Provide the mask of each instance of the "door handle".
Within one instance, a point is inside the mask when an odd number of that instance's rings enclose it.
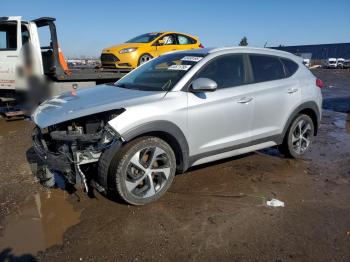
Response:
[[[287,92],[290,94],[297,92],[299,90],[296,88],[290,88],[290,90],[289,88]]]
[[[248,103],[254,99],[251,97],[245,97],[241,98],[236,102],[239,103],[243,104]]]

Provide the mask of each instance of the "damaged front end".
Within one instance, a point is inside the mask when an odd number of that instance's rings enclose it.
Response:
[[[122,140],[118,133],[108,125],[109,121],[125,111],[120,109],[90,115],[60,123],[44,128],[36,127],[33,134],[33,142],[34,150],[43,162],[47,169],[46,179],[51,179],[55,175],[59,175],[63,177],[65,182],[74,185],[82,182],[88,193],[91,185],[95,186],[100,192],[106,189],[99,185],[96,178],[98,171],[98,162],[103,152],[113,147],[120,147]]]

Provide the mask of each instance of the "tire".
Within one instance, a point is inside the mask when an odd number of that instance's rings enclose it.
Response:
[[[282,144],[279,148],[280,150],[285,156],[293,158],[301,158],[307,151],[310,147],[313,141],[314,137],[314,124],[311,118],[307,115],[303,114],[298,114],[289,127],[286,133]]]
[[[154,201],[160,198],[169,188],[174,178],[176,170],[176,160],[175,155],[172,149],[166,142],[159,138],[155,137],[141,137],[125,145],[121,149],[114,157],[111,162],[109,170],[110,182],[115,184],[108,186],[126,202],[133,205],[143,205]]]
[[[154,58],[149,54],[146,53],[146,54],[141,55],[138,62],[138,66],[142,65],[143,63],[147,62],[152,59]]]

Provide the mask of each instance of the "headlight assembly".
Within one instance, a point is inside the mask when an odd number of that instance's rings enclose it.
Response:
[[[119,51],[120,54],[129,53],[136,51],[138,49],[136,47],[133,47],[129,48],[125,48]]]

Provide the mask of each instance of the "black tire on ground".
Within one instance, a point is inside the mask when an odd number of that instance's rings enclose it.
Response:
[[[311,118],[307,115],[303,114],[298,114],[300,115],[297,115],[288,128],[284,138],[283,142],[279,147],[280,152],[286,156],[286,157],[295,158],[300,158],[307,152],[311,145],[313,141],[314,137],[314,124]],[[294,145],[293,143],[293,132],[294,134],[294,138],[298,137],[299,133],[297,125],[301,122],[303,122],[302,127],[306,127],[308,126],[306,135],[309,140],[309,141],[308,145],[305,140],[299,140],[299,142],[294,141]],[[305,144],[302,144],[307,147],[305,149],[300,151],[295,149],[302,143],[300,141]]]
[[[176,170],[176,160],[175,155],[171,147],[162,139],[155,137],[148,136],[146,137],[141,137],[134,140],[123,146],[115,155],[112,159],[109,168],[109,183],[112,183],[107,187],[114,192],[109,192],[110,195],[119,196],[128,203],[134,205],[143,205],[154,201],[158,199],[168,190],[174,178]],[[137,152],[146,148],[154,148],[157,147],[164,151],[167,157],[167,165],[170,169],[169,175],[167,179],[165,179],[159,191],[155,191],[155,194],[149,197],[136,196],[128,190],[126,185],[128,178],[127,170],[130,170],[130,161]]]

